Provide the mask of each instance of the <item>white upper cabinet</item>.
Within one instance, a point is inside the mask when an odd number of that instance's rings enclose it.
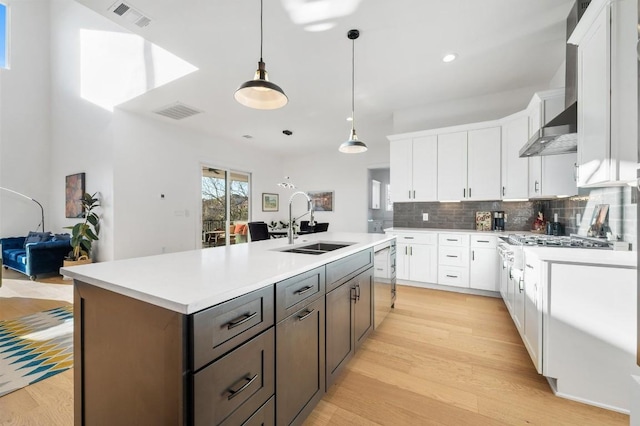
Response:
[[[528,184],[529,158],[519,158],[519,151],[529,138],[529,118],[525,112],[521,112],[505,118],[502,123],[502,199],[529,199]]]
[[[438,185],[437,193],[439,201],[450,201],[467,199],[467,131],[438,135],[438,154],[437,158],[438,168]]]
[[[623,184],[634,179],[637,160],[636,144],[638,127],[637,112],[637,64],[636,57],[637,25],[637,0],[621,0],[615,1],[593,0],[570,38],[569,42],[578,46],[578,186],[587,187]]]
[[[426,201],[437,201],[437,135],[410,138],[396,139],[390,138],[391,142],[390,153],[390,171],[391,197],[393,202]]]
[[[467,138],[467,199],[472,200],[497,200],[501,198],[501,131],[500,127],[485,128],[487,129],[469,130]]]
[[[576,179],[576,166],[577,158],[575,153],[529,157],[529,187],[528,194],[529,198],[547,198],[576,195],[578,191]],[[555,90],[536,93],[532,99],[527,110],[529,117],[529,137],[557,115],[564,110],[564,90]]]
[[[501,131],[500,126],[492,127],[438,135],[438,201],[477,200],[495,200],[500,199],[501,177]]]

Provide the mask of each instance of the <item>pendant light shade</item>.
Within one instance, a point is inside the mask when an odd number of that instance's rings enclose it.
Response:
[[[263,0],[261,0],[260,25],[260,59],[258,63],[258,68],[255,73],[254,79],[243,83],[236,91],[234,95],[235,99],[241,104],[251,108],[268,110],[280,108],[287,104],[288,98],[282,89],[277,85],[269,81],[265,65],[262,56],[263,34]]]
[[[355,41],[359,36],[359,32],[357,29],[353,29],[348,32],[347,36],[352,42],[352,106],[351,125],[352,125],[349,139],[341,144],[339,148],[340,152],[349,154],[366,152],[368,148],[365,143],[358,139],[355,129],[355,108],[354,104],[355,68]]]

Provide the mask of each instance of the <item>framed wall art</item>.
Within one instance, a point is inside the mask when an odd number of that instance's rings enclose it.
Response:
[[[79,173],[71,175],[65,177],[65,218],[84,218],[84,213],[83,207],[81,201],[85,192],[85,173]]]
[[[309,191],[307,193],[311,199],[313,206],[315,211],[333,211],[334,197],[334,191]]]
[[[271,193],[262,193],[262,212],[277,212],[279,209],[279,195]]]

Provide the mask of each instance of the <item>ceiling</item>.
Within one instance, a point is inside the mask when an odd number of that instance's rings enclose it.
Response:
[[[283,109],[268,111],[252,110],[234,102],[233,93],[242,82],[253,78],[260,52],[260,0],[134,0],[125,2],[152,19],[148,26],[140,28],[109,11],[114,0],[77,0],[83,4],[197,67],[197,71],[121,104],[120,108],[207,133],[216,139],[258,147],[282,154],[294,154],[338,147],[348,137],[351,124],[345,120],[351,113],[351,42],[346,35],[350,28],[360,29],[360,37],[355,43],[355,105],[356,129],[361,140],[368,144],[384,143],[387,135],[397,131],[393,126],[393,113],[431,105],[548,84],[564,60],[565,20],[573,0],[265,0],[264,5],[264,41],[263,56],[270,80],[281,86],[290,99]],[[178,101],[205,112],[179,121],[157,115],[152,111]],[[455,52],[460,56],[451,64],[440,60],[446,52]],[[309,31],[309,25],[326,24],[333,27],[324,31]],[[294,134],[288,137],[281,132],[286,128]]]

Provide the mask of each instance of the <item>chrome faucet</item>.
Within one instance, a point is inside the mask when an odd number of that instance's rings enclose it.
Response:
[[[290,196],[289,203],[289,217],[288,240],[288,244],[293,244],[294,240],[293,221],[301,218],[308,213],[310,216],[309,226],[315,226],[314,215],[313,204],[310,197],[306,193],[301,191],[297,191]],[[292,215],[292,203],[295,196],[300,194],[305,196],[307,200],[308,206],[308,211],[304,213],[300,216],[294,219]]]

